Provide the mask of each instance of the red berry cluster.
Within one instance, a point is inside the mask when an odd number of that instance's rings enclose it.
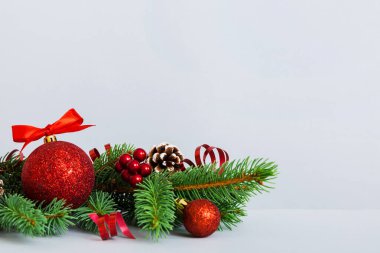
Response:
[[[134,152],[132,157],[130,154],[125,154],[121,155],[115,165],[115,169],[120,173],[123,180],[129,183],[133,188],[139,183],[143,182],[143,178],[151,174],[152,170],[151,166],[145,162],[147,155],[144,149],[138,147]]]

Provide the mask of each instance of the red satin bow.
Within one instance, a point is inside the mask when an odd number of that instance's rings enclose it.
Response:
[[[45,136],[64,133],[80,131],[89,127],[93,126],[95,125],[82,125],[83,119],[74,109],[70,109],[58,120],[52,124],[48,124],[45,128],[38,128],[33,126],[25,125],[13,125],[12,128],[13,140],[16,142],[25,142],[21,150],[21,151],[31,142],[39,139]]]
[[[110,238],[110,236],[112,237],[117,235],[117,225],[118,225],[122,233],[129,238],[134,239],[136,238],[133,235],[130,231],[121,214],[119,210],[110,214],[105,214],[107,215],[100,216],[95,213],[93,213],[89,214],[90,219],[98,226],[98,230],[102,240],[106,240]]]

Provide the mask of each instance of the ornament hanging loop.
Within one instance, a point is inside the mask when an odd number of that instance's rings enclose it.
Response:
[[[44,143],[56,142],[57,140],[56,136],[54,135],[49,135],[44,138]]]

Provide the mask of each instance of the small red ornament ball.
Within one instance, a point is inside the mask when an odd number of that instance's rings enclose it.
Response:
[[[140,166],[140,174],[144,177],[145,177],[151,174],[152,170],[150,165],[146,163],[141,163]]]
[[[218,228],[220,223],[221,216],[219,210],[215,204],[206,199],[199,199],[190,202],[184,209],[184,225],[187,231],[191,234],[196,237],[206,237],[210,235],[215,232]]]
[[[95,177],[94,169],[91,160],[84,151],[72,143],[61,141],[57,141],[44,144],[33,151],[27,159],[23,167],[21,178],[23,191],[28,198],[37,201],[45,201],[45,203],[49,203],[55,198],[66,200],[66,204],[76,208],[83,204],[88,198],[94,185]]]
[[[145,150],[141,148],[137,148],[137,150],[136,148],[133,154],[133,158],[138,161],[141,162],[142,162],[146,159],[147,155]]]

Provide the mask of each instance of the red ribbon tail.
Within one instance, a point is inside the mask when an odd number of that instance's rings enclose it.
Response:
[[[106,219],[106,222],[108,226],[109,232],[112,238],[113,237],[117,235],[116,217],[115,213],[111,213]]]
[[[98,226],[98,228],[99,234],[102,240],[106,240],[110,238],[106,225],[106,216],[108,216],[108,215],[100,217],[95,213],[93,213],[89,214],[90,219]]]
[[[136,239],[135,238],[129,229],[125,221],[122,216],[121,211],[116,211],[118,212],[114,212],[109,215],[107,214],[103,216],[99,216],[95,213],[88,214],[90,218],[98,227],[99,234],[102,239],[102,240],[106,240],[112,237],[117,235],[117,227],[118,225],[120,229],[123,234],[127,237],[132,239]]]
[[[26,142],[25,142],[20,151],[20,154],[24,149],[31,141],[28,141]]]
[[[119,227],[122,233],[127,237],[133,239],[135,239],[134,235],[132,234],[127,225],[125,221],[122,216],[121,212],[117,212],[116,216],[116,220]]]

